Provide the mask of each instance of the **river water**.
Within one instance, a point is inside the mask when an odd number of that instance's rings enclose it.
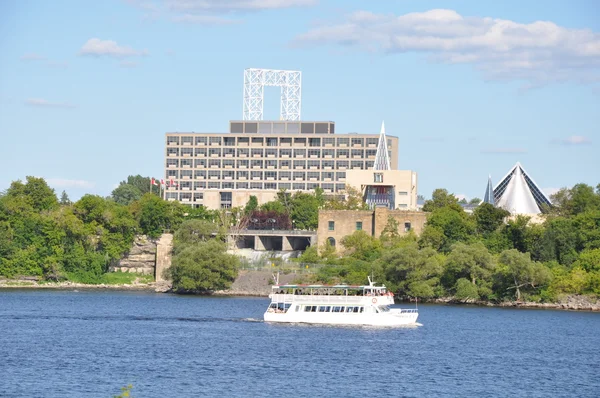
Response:
[[[119,393],[122,385],[133,384],[133,397],[324,397],[423,397],[446,396],[471,397],[500,396],[523,397],[600,397],[600,314],[549,310],[527,310],[434,305],[420,305],[419,327],[399,328],[334,327],[302,325],[275,325],[262,322],[262,315],[268,303],[266,298],[212,298],[135,292],[20,290],[0,290],[0,397],[111,397]]]

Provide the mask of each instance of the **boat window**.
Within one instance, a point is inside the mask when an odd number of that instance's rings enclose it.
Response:
[[[338,313],[342,311],[340,310],[344,307],[337,306],[334,306],[332,312],[336,312]]]
[[[360,307],[360,313],[363,313],[364,311],[364,307]]]
[[[301,306],[297,305],[295,307],[295,312],[298,312],[300,307]]]
[[[354,307],[354,313],[358,313],[359,311],[359,307]]]
[[[353,312],[354,307],[350,306],[348,306],[346,310],[346,312],[350,313]]]
[[[271,303],[270,306],[270,308],[277,308],[277,304],[275,303]]]
[[[388,307],[386,306],[378,306],[379,312],[388,312],[390,311]]]
[[[317,307],[315,306],[305,306],[304,311],[307,312],[316,312]]]

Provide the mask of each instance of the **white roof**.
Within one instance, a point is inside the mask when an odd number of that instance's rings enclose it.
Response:
[[[497,207],[503,208],[513,214],[537,214],[541,213],[541,204],[551,205],[550,201],[529,176],[518,161],[516,164],[496,186],[494,189],[494,198]]]

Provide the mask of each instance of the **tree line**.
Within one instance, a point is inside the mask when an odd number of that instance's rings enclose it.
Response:
[[[176,230],[187,218],[217,218],[217,215],[204,209],[193,209],[175,202],[163,201],[156,192],[151,193],[150,178],[139,176],[130,176],[115,189],[110,197],[86,194],[74,203],[70,201],[67,194],[63,191],[60,200],[43,178],[27,177],[25,182],[15,180],[6,191],[0,193],[0,275],[7,277],[33,276],[52,281],[70,280],[83,283],[100,283],[111,265],[115,265],[131,248],[135,235],[143,234],[152,239],[159,237],[163,232]]]

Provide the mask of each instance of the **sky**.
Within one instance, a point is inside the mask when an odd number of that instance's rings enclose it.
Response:
[[[229,120],[242,119],[243,71],[247,68],[289,69],[302,71],[302,120],[335,120],[337,132],[377,133],[384,119],[387,134],[399,137],[399,168],[418,172],[418,192],[428,198],[435,188],[444,188],[462,198],[483,197],[489,174],[496,184],[518,161],[546,194],[581,182],[596,186],[600,181],[600,2],[592,0],[537,1],[389,0],[157,0],[49,1],[7,0],[0,4],[0,192],[12,182],[30,176],[43,177],[60,194],[64,189],[73,200],[87,193],[107,196],[127,175],[162,176],[166,132],[227,132]],[[265,91],[265,119],[279,118],[279,90],[272,86]]]

